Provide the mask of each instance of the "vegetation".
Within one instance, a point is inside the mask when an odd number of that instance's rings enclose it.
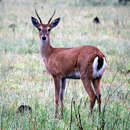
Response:
[[[130,54],[130,12],[129,1],[127,6],[119,5],[119,3],[113,0],[103,0],[103,3],[98,0],[93,0],[89,1],[85,0],[72,0],[74,1],[66,0],[19,0],[1,0],[0,3],[0,126],[1,130],[9,129],[12,130],[17,129],[30,130],[34,129],[35,130],[51,129],[57,130],[68,129],[75,130],[73,129],[96,130],[102,129],[109,130],[128,130],[130,127]],[[51,42],[54,47],[73,47],[81,45],[92,45],[96,46],[103,51],[107,58],[107,68],[101,82],[102,104],[102,112],[99,118],[97,104],[95,107],[92,117],[88,118],[89,114],[89,99],[80,80],[68,80],[64,98],[64,116],[62,120],[60,117],[56,119],[54,117],[55,106],[54,101],[54,84],[51,76],[47,73],[39,52],[39,39],[37,30],[33,26],[31,22],[31,16],[36,16],[34,9],[36,8],[44,22],[48,21],[48,20],[55,8],[56,12],[55,18],[61,16],[61,23],[51,32]],[[17,112],[19,105],[29,105],[32,109],[32,113],[26,112],[22,114]],[[100,24],[93,23],[93,18],[97,16],[100,20]]]

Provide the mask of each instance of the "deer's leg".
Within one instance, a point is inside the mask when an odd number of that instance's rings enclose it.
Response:
[[[91,81],[92,80],[88,79],[86,75],[85,76],[81,76],[81,79],[83,83],[85,89],[89,96],[90,100],[90,112],[92,113],[93,108],[95,104],[96,98],[96,96],[92,88]]]
[[[56,104],[55,112],[55,117],[57,118],[58,113],[59,99],[60,87],[61,83],[61,79],[58,77],[54,77],[55,89],[55,106]]]
[[[93,85],[95,89],[97,98],[98,105],[99,111],[99,115],[101,111],[101,99],[100,86],[100,82],[101,78],[96,78],[98,79],[93,80]]]
[[[61,83],[62,81],[62,85],[60,87],[60,95],[61,107],[61,116],[63,116],[63,102],[64,94],[66,83],[66,79],[64,78],[62,78]]]

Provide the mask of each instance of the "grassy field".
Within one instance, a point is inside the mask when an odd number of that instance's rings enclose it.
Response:
[[[23,130],[54,130],[71,129],[98,130],[102,129],[109,130],[126,130],[130,129],[130,5],[125,6],[119,5],[111,0],[108,2],[104,1],[99,5],[97,0],[91,0],[91,2],[87,2],[84,0],[72,0],[74,1],[66,0],[16,0],[2,0],[0,3],[0,130],[16,130],[14,129]],[[63,119],[58,118],[54,118],[55,107],[54,98],[54,86],[52,78],[49,74],[45,72],[45,67],[42,61],[39,51],[39,42],[38,31],[33,26],[31,22],[31,16],[36,16],[34,9],[36,8],[44,22],[46,23],[56,8],[56,13],[55,18],[61,16],[61,23],[51,32],[51,42],[54,47],[73,47],[81,45],[93,45],[98,47],[106,56],[108,64],[101,83],[102,103],[102,112],[99,118],[97,106],[96,104],[92,117],[88,119],[89,111],[89,99],[80,80],[68,80],[64,98],[64,115]],[[23,104],[31,106],[32,110],[31,114],[27,112],[21,115],[17,111],[18,107]],[[101,24],[95,25],[92,21],[95,16],[100,17]],[[75,116],[80,114],[80,118]]]

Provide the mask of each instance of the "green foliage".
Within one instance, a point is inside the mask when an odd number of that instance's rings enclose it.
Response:
[[[128,130],[130,127],[130,108],[129,104],[130,100],[130,39],[130,13],[129,6],[112,6],[117,2],[112,0],[90,0],[92,1],[84,0],[56,0],[50,1],[44,0],[24,0],[20,1],[12,0],[2,0],[0,3],[0,9],[2,13],[0,13],[0,88],[0,129],[8,129],[12,130],[17,129],[21,129],[25,130],[36,129],[40,130],[47,129],[61,130],[62,129],[74,129],[79,129],[79,118],[77,119],[75,115],[79,112],[83,129],[92,130],[92,129],[117,130]],[[93,45],[101,49],[106,56],[107,60],[107,68],[101,83],[102,103],[102,112],[99,118],[98,113],[98,106],[96,105],[93,112],[92,117],[88,119],[89,113],[89,99],[81,82],[76,80],[68,80],[64,98],[64,116],[62,120],[60,116],[56,120],[54,117],[55,106],[54,93],[54,84],[51,76],[47,73],[39,51],[39,38],[37,29],[33,27],[30,18],[32,16],[36,17],[34,9],[37,9],[41,17],[45,23],[49,18],[54,8],[57,10],[55,18],[61,16],[61,21],[57,28],[51,31],[51,42],[54,47],[73,47],[81,45]],[[32,113],[25,112],[24,114],[17,113],[17,108],[22,104],[26,104],[32,107]],[[92,22],[95,16],[100,17],[101,24],[97,25]],[[104,107],[109,93],[108,92],[112,93],[106,107],[104,112]],[[72,116],[71,113],[71,101],[73,97],[75,104],[75,111],[72,105]],[[116,72],[116,75],[113,82],[113,77]],[[116,90],[113,94],[112,92],[116,89]],[[80,103],[80,109],[78,108]],[[82,98],[82,102],[80,102]]]

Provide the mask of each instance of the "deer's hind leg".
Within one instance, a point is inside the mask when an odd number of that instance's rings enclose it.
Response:
[[[93,108],[95,104],[96,98],[96,96],[92,87],[91,81],[92,82],[89,78],[88,79],[85,73],[85,75],[81,75],[81,79],[83,83],[85,89],[88,94],[88,95],[90,99],[90,112],[92,113]]]
[[[95,90],[98,104],[99,113],[100,115],[101,109],[101,99],[100,86],[100,82],[101,78],[96,78],[98,79],[94,79],[93,82],[92,82]]]

